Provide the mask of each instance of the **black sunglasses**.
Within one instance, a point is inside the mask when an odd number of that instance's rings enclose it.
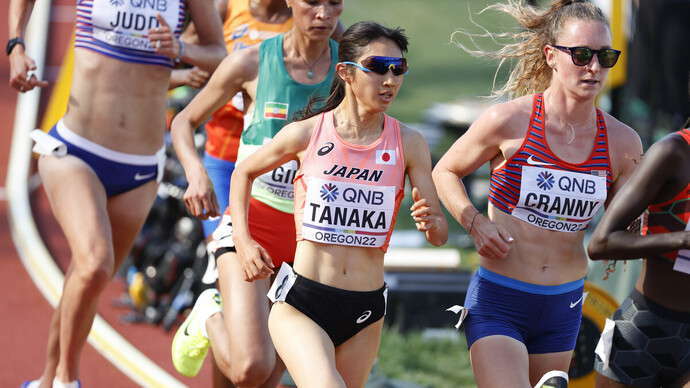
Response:
[[[554,45],[552,46],[561,50],[566,50],[570,52],[573,63],[578,66],[584,66],[590,63],[595,53],[596,54],[600,65],[605,68],[612,68],[617,62],[621,51],[609,48],[605,49],[594,50],[586,47],[569,47]]]
[[[381,75],[385,75],[389,69],[397,76],[405,74],[408,72],[408,67],[406,58],[396,57],[370,56],[362,60],[361,65],[354,62],[346,61],[342,62],[343,64],[350,65],[354,65],[364,72],[368,72],[372,71]]]

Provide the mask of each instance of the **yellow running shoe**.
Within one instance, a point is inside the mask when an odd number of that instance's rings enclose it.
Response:
[[[187,377],[193,377],[197,375],[202,366],[210,345],[210,341],[202,333],[202,326],[211,315],[222,311],[222,305],[220,293],[217,289],[211,288],[201,293],[197,299],[193,309],[178,330],[172,342],[172,357],[173,363],[178,372]]]

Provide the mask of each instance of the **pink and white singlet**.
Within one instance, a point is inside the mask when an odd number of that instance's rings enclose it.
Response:
[[[298,241],[307,240],[330,244],[380,248],[385,252],[388,246],[396,215],[404,195],[405,165],[399,121],[385,114],[384,128],[379,139],[368,145],[354,145],[343,140],[334,128],[333,111],[321,113],[294,182],[295,202],[295,221]]]

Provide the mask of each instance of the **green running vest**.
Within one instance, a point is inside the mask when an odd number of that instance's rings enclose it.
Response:
[[[312,85],[302,84],[294,81],[286,71],[283,59],[283,41],[284,33],[261,42],[257,91],[253,109],[245,117],[245,127],[242,134],[238,151],[237,165],[263,145],[270,141],[295,113],[304,108],[313,96],[319,96],[325,100],[329,93],[337,62],[338,44],[330,39],[331,65],[327,76],[322,82]],[[298,167],[297,161],[291,161],[255,179],[251,193],[252,197],[280,211],[290,214],[294,213],[294,198],[293,183]]]

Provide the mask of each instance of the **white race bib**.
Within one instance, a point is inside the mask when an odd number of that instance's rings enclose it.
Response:
[[[174,31],[178,24],[180,9],[179,0],[93,0],[92,10],[93,38],[113,46],[149,52],[154,52],[154,48],[148,38],[148,29],[160,26],[155,16],[159,12]]]
[[[305,239],[318,242],[331,244],[370,247],[381,247],[385,242],[393,218],[395,207],[395,186],[375,186],[344,182],[323,180],[315,177],[309,177],[305,202],[302,229],[302,235]]]
[[[256,178],[253,183],[252,195],[257,191],[261,191],[279,199],[288,200],[294,200],[294,184],[293,182],[299,167],[296,161],[293,160],[286,163],[273,170],[262,175]]]
[[[283,262],[279,271],[267,295],[271,302],[284,301],[289,291],[294,284],[297,277],[289,264]]]
[[[556,231],[575,232],[585,229],[592,218],[605,201],[607,196],[606,177],[590,174],[528,166],[524,165],[522,169],[522,176],[519,200],[514,209],[512,215],[531,224],[542,228]]]

